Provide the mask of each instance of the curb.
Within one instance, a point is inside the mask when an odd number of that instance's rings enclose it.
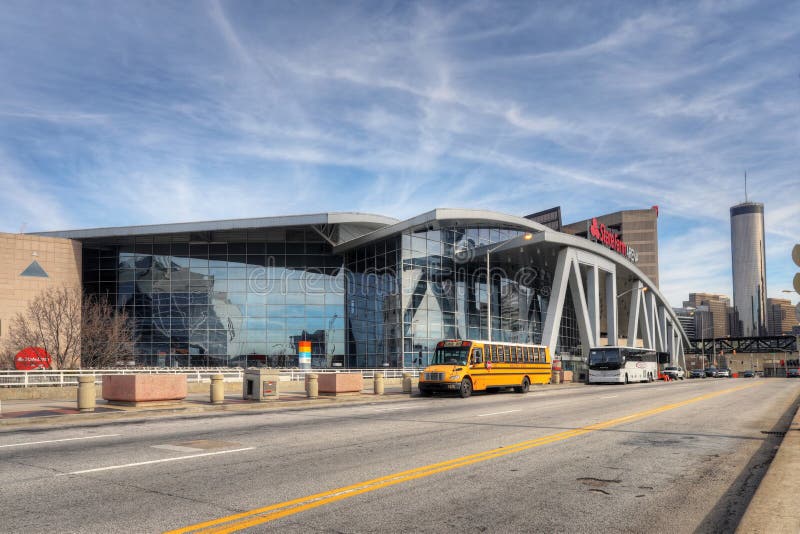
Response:
[[[770,534],[780,532],[800,532],[800,495],[798,491],[798,473],[800,469],[800,409],[799,407],[766,473],[749,504],[745,513],[736,530],[736,534]]]

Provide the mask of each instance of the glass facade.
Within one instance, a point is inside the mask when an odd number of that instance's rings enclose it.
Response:
[[[137,364],[157,366],[297,366],[297,343],[304,340],[312,342],[312,367],[413,367],[426,365],[438,341],[448,338],[488,339],[488,312],[491,307],[492,340],[540,343],[547,310],[555,260],[533,254],[491,257],[487,286],[486,255],[477,256],[474,250],[522,235],[522,230],[452,225],[422,231],[409,230],[350,249],[338,256],[326,239],[310,227],[156,235],[84,240],[83,275],[85,292],[108,296],[134,320]],[[567,297],[558,340],[561,352],[579,349],[580,339],[572,301]]]
[[[345,282],[340,258],[331,253],[331,245],[311,229],[288,228],[239,232],[216,232],[212,235],[193,235],[141,236],[115,239],[111,242],[84,241],[83,270],[84,289],[88,293],[108,296],[133,319],[135,328],[137,364],[157,366],[246,366],[250,365],[297,366],[297,341],[312,341],[312,366],[328,367],[345,362]]]
[[[523,231],[482,227],[460,227],[452,226],[431,230],[408,232],[349,251],[345,255],[348,319],[348,367],[425,367],[437,342],[445,338],[489,339],[488,312],[491,307],[492,339],[498,341],[541,343],[552,280],[554,263],[548,265],[545,260],[527,257],[524,264],[490,256],[490,289],[488,285],[485,255],[478,257],[473,252],[481,246],[496,244],[521,235]],[[562,351],[579,350],[580,337],[572,301],[565,304],[559,339]]]

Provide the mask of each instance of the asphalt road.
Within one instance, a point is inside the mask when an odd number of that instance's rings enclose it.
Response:
[[[158,532],[206,524],[221,531],[352,532],[733,532],[781,439],[769,433],[786,429],[800,393],[800,379],[707,379],[623,386],[579,386],[563,389],[534,388],[528,395],[508,393],[476,395],[468,399],[437,397],[279,412],[243,412],[32,430],[12,429],[0,432],[0,527],[3,532]]]

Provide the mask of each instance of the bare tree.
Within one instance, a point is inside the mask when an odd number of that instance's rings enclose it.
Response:
[[[107,367],[121,361],[127,361],[133,357],[134,334],[126,313],[122,310],[115,312],[114,308],[106,298],[85,297],[83,303],[81,349],[81,367]]]
[[[30,302],[26,311],[16,315],[9,329],[9,338],[4,349],[13,353],[30,346],[44,348],[52,358],[54,368],[94,367],[114,364],[120,359],[128,359],[133,352],[133,334],[124,313],[117,314],[107,299],[84,298],[79,289],[48,288]]]
[[[0,369],[14,369],[14,355],[9,349],[4,346],[0,346]]]
[[[75,367],[79,364],[80,337],[82,296],[79,289],[59,288],[48,288],[32,300],[24,313],[18,313],[10,325],[7,347],[12,353],[27,347],[42,347],[51,356],[54,367],[60,369]]]

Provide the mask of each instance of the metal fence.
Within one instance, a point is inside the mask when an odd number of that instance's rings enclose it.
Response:
[[[210,382],[211,375],[222,374],[226,382],[243,381],[244,369],[226,367],[224,368],[130,368],[108,369],[64,370],[40,370],[28,371],[0,370],[0,387],[30,387],[47,386],[51,387],[78,386],[78,377],[84,375],[95,376],[95,383],[101,383],[103,375],[162,374],[186,374],[188,382]],[[272,369],[280,373],[280,381],[304,381],[307,374],[312,373],[320,374],[325,373],[361,373],[365,379],[372,379],[378,371],[383,373],[385,378],[401,378],[405,372],[417,377],[422,369],[417,368],[367,369],[293,369]]]

